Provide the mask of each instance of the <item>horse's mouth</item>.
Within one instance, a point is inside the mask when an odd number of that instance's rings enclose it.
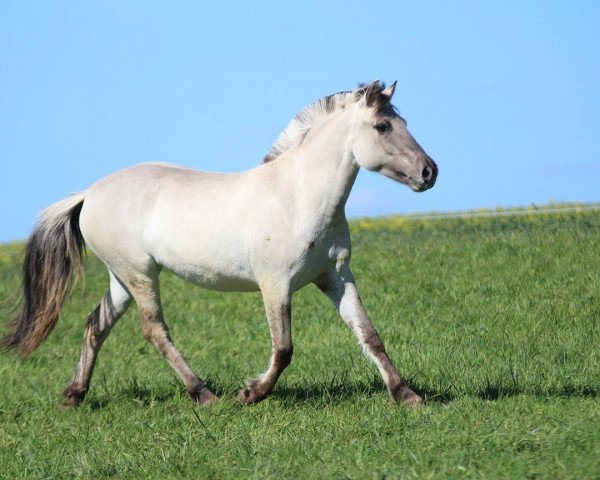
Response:
[[[423,184],[418,185],[414,184],[409,184],[409,187],[415,192],[419,192],[417,193],[423,192],[431,188],[431,185]]]
[[[409,181],[408,185],[413,191],[418,192],[420,193],[432,188],[435,184],[435,177],[432,182],[430,179],[429,181],[425,181],[421,180],[420,182],[417,182],[411,179]]]
[[[411,180],[409,176],[402,172],[393,168],[389,167],[383,167],[379,172],[391,179],[409,186],[410,187]]]
[[[387,177],[398,182],[406,185],[410,188],[415,192],[423,192],[427,190],[432,187],[435,182],[418,181],[412,178],[408,175],[398,170],[388,167],[383,167],[379,172]]]

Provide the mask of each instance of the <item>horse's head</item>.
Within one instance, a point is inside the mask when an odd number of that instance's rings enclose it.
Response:
[[[396,82],[387,88],[380,81],[374,81],[365,89],[357,91],[363,96],[358,103],[358,117],[354,125],[352,152],[357,163],[368,170],[379,172],[388,177],[407,185],[414,191],[422,192],[434,186],[438,172],[438,167],[411,135],[407,128],[406,122],[397,112],[391,104],[391,100],[396,86]]]

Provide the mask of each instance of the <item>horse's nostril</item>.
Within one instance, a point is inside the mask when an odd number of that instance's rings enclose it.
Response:
[[[427,181],[431,179],[432,175],[432,170],[429,166],[425,166],[422,171],[422,179],[425,181]]]

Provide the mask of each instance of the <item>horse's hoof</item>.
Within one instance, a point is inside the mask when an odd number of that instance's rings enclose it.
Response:
[[[60,404],[58,408],[62,411],[72,409],[78,406],[83,400],[85,396],[86,392],[85,390],[79,390],[69,385],[63,392],[63,394],[66,398],[66,400]]]
[[[247,404],[251,403],[249,402],[251,395],[251,393],[249,389],[243,389],[242,388],[236,397],[236,400],[241,403]]]
[[[259,382],[256,380],[248,380],[247,383],[247,388],[242,389],[238,394],[236,398],[238,401],[247,405],[253,404],[258,402],[264,398],[264,395],[260,395],[258,391]]]
[[[415,408],[419,407],[423,405],[423,399],[406,385],[391,393],[391,398],[394,403],[401,403],[405,406],[409,408]]]
[[[423,404],[423,398],[413,392],[412,396],[407,396],[403,398],[403,402],[406,407],[411,408],[417,408],[422,406]]]
[[[219,399],[216,395],[206,387],[203,387],[198,390],[194,390],[188,392],[191,398],[197,403],[201,405],[209,405],[214,403]]]

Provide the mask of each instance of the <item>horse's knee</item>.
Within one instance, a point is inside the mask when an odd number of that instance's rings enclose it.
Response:
[[[144,338],[158,349],[162,353],[166,355],[169,349],[169,345],[171,342],[170,336],[167,327],[163,322],[142,317],[141,324],[141,332]]]

